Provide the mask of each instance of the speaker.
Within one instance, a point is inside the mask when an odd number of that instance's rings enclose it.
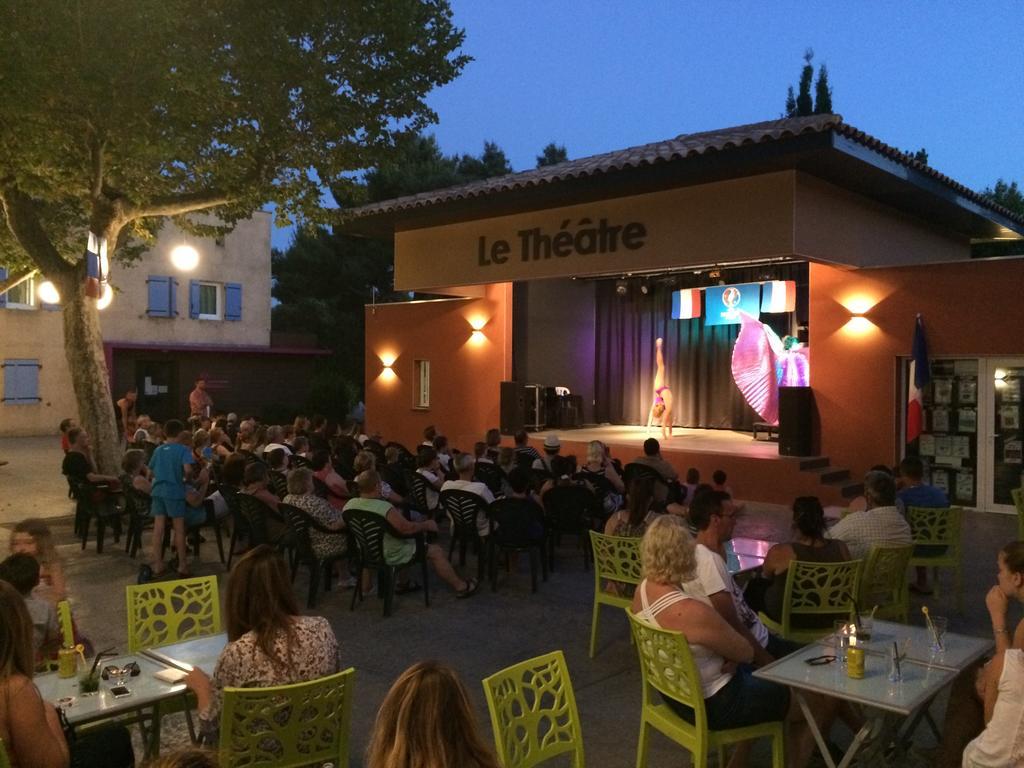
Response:
[[[814,456],[813,433],[813,417],[814,409],[813,390],[809,387],[779,387],[779,454],[786,456]]]
[[[500,432],[505,435],[512,435],[524,428],[525,411],[524,404],[524,387],[520,382],[512,381],[501,381],[500,386]]]

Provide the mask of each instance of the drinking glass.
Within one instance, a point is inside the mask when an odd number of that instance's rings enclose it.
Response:
[[[100,684],[100,675],[99,671],[84,670],[79,677],[79,690],[82,695],[92,695],[98,692]]]
[[[858,620],[859,624],[857,631],[858,642],[862,641],[867,642],[871,640],[873,629],[874,616],[870,613],[858,614]]]
[[[931,616],[931,621],[933,629],[931,636],[931,650],[934,652],[940,652],[944,650],[944,644],[943,639],[946,633],[948,622],[948,618],[941,616]]]
[[[847,622],[842,620],[836,620],[834,623],[834,650],[837,660],[842,664],[846,665],[846,651],[850,644],[850,637],[849,626]]]
[[[910,642],[909,637],[899,637],[894,641],[895,649],[895,654],[894,656],[892,645],[886,649],[889,659],[889,667],[888,680],[892,683],[898,683],[902,681],[903,665],[908,654]]]

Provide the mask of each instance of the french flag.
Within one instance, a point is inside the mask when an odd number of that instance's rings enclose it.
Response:
[[[920,313],[916,319],[908,381],[907,415],[906,420],[906,443],[911,443],[919,437],[923,430],[924,422],[922,391],[930,381],[930,370],[923,324]]]

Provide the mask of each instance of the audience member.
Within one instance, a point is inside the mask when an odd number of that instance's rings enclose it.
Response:
[[[660,442],[654,438],[649,438],[644,441],[643,448],[644,454],[634,459],[634,463],[648,467],[656,471],[664,481],[655,485],[655,500],[661,504],[666,503],[669,497],[669,483],[678,483],[678,473],[674,467],[661,456],[660,449]]]
[[[305,512],[314,520],[331,531],[344,531],[345,525],[340,512],[327,501],[314,493],[313,476],[312,469],[299,467],[292,471],[288,476],[287,485],[288,493],[283,500],[283,503],[293,506]],[[310,527],[309,534],[314,554],[320,559],[344,556],[347,550],[347,538],[342,535],[333,535]],[[354,580],[343,584],[343,586],[354,586]]]
[[[686,489],[686,501],[692,501],[700,484],[700,473],[698,469],[694,467],[690,467],[685,474],[685,482],[682,487]]]
[[[437,453],[433,447],[422,446],[417,453],[417,467],[416,472],[427,481],[426,494],[427,509],[423,512],[433,513],[437,510],[440,490],[444,480],[443,471]]]
[[[151,473],[146,462],[145,452],[141,449],[129,449],[122,458],[122,482],[125,487],[130,486],[139,493],[149,496],[152,490],[152,484]]]
[[[545,437],[543,444],[543,455],[541,455],[532,462],[531,468],[537,470],[545,471],[550,474],[554,474],[552,463],[553,459],[559,455],[561,446],[560,440],[557,435],[549,435]]]
[[[488,452],[487,445],[484,441],[478,441],[474,443],[474,459],[477,464],[483,463],[486,464],[495,464]]]
[[[69,440],[70,446],[64,457],[62,465],[62,472],[77,487],[90,486],[97,486],[93,490],[104,487],[111,487],[116,488],[119,482],[117,477],[100,473],[97,470],[92,455],[90,435],[80,427],[70,429],[67,435]],[[93,500],[98,502],[99,498],[94,496]]]
[[[138,394],[137,386],[130,386],[127,390],[124,396],[116,401],[117,409],[115,413],[118,418],[118,425],[120,433],[127,442],[131,440],[136,428],[136,409]]]
[[[712,487],[714,490],[726,493],[731,497],[734,495],[731,488],[727,484],[727,473],[719,468],[712,473]]]
[[[516,456],[522,455],[528,458],[528,463],[524,458],[524,462],[528,466],[532,465],[536,460],[541,458],[540,453],[534,448],[528,444],[528,435],[526,431],[521,429],[516,432],[514,436],[515,450]]]
[[[26,768],[66,768],[70,765],[80,768],[120,768],[135,765],[130,736],[123,726],[109,726],[78,734],[70,748],[55,707],[42,699],[34,682],[33,623],[22,597],[9,583],[0,581],[0,676],[0,734],[11,765]]]
[[[588,442],[586,462],[578,471],[577,478],[583,481],[594,491],[602,505],[605,514],[610,514],[620,509],[622,505],[625,489],[623,481],[608,458],[604,444],[597,440]]]
[[[655,480],[648,478],[636,478],[632,483],[627,496],[627,507],[612,514],[606,522],[604,530],[605,535],[631,537],[642,537],[650,522],[654,520],[657,515],[654,509],[654,492]]]
[[[207,382],[205,377],[200,376],[195,382],[195,386],[189,396],[190,415],[202,417],[211,415],[213,407],[213,400],[207,391]]]
[[[467,692],[453,669],[437,662],[428,661],[418,663],[404,671],[393,684],[379,710],[367,750],[366,761],[367,768],[499,768],[499,764],[480,732]]]
[[[233,446],[230,442],[226,433],[221,427],[214,427],[210,432],[210,444],[211,458],[214,462],[219,463],[224,461],[233,453]]]
[[[338,672],[338,646],[336,636],[324,617],[303,615],[297,604],[286,565],[280,553],[268,545],[260,545],[239,559],[228,578],[225,602],[225,614],[228,640],[211,676],[197,667],[184,678],[184,683],[196,694],[201,730],[207,743],[217,740],[223,689],[227,687],[264,687],[308,681]]]
[[[278,449],[283,451],[286,457],[291,455],[292,450],[287,443],[284,428],[277,425],[268,427],[266,438],[267,442],[263,451],[265,458],[268,453]]]
[[[309,458],[309,439],[304,435],[297,435],[293,442],[293,456],[298,456],[307,459]]]
[[[449,445],[447,437],[443,435],[438,435],[434,438],[433,445],[435,451],[436,451],[441,468],[446,475],[450,473],[452,469],[451,462],[452,458],[449,452]]]
[[[897,498],[905,511],[911,507],[940,508],[949,508],[949,499],[943,490],[923,482],[924,464],[919,456],[905,456],[899,464],[899,488]],[[916,581],[909,585],[911,590],[924,595],[932,594],[932,590],[927,581],[927,569],[923,566],[916,566]],[[948,550],[946,546],[919,545],[914,548],[914,556],[942,555]]]
[[[194,462],[189,444],[190,436],[179,420],[169,420],[165,426],[165,433],[169,441],[159,446],[154,452],[149,464],[153,479],[151,493],[151,514],[154,518],[151,561],[152,575],[156,577],[162,575],[167,569],[163,561],[163,540],[166,523],[169,517],[173,526],[174,546],[177,553],[177,571],[183,577],[190,575],[188,570],[186,528],[188,524],[193,524],[203,521],[196,515],[192,515],[190,520],[186,517],[189,513],[186,498],[186,480],[191,479]]]
[[[434,448],[434,440],[437,435],[436,428],[432,425],[428,425],[423,431],[423,442],[419,445],[422,447],[427,447]]]
[[[485,441],[487,449],[487,458],[493,462],[497,461],[499,450],[501,446],[501,434],[498,428],[490,428],[485,435]]]
[[[435,533],[439,530],[434,520],[409,521],[392,505],[380,497],[380,479],[375,470],[368,470],[355,477],[360,496],[350,499],[345,508],[373,513],[385,519],[389,525],[398,535],[392,535],[389,530],[384,536],[384,553],[386,562],[393,565],[399,565],[410,562],[418,552],[422,551],[438,576],[454,590],[459,598],[471,597],[477,590],[479,585],[475,579],[464,580],[457,574],[441,548],[435,544],[426,544],[422,537],[408,538],[420,533]],[[406,576],[404,583],[399,585],[398,592],[409,591],[418,586],[411,583]]]
[[[33,596],[33,590],[40,584],[40,567],[38,561],[29,554],[11,554],[0,565],[0,580],[8,582],[22,597],[33,624],[33,646],[37,660],[50,655],[60,647],[60,637],[56,610],[51,603]]]
[[[371,469],[377,470],[376,457],[374,453],[368,450],[361,450],[355,457],[353,461],[353,470],[355,474]],[[405,504],[405,500],[388,482],[384,480],[382,475],[381,487],[382,491],[382,497],[397,507],[400,507]]]
[[[731,500],[724,492],[711,490],[697,493],[689,508],[689,519],[698,531],[696,539],[696,571],[700,589],[710,600],[713,607],[753,648],[755,666],[762,666],[797,649],[798,645],[772,635],[760,620],[756,612],[746,603],[742,591],[729,572],[726,562],[725,542],[732,538],[736,513]],[[686,589],[694,585],[683,585]]]
[[[864,511],[867,507],[866,497],[862,494],[849,501],[846,510],[847,514],[857,511]],[[876,464],[870,468],[869,472],[881,472],[895,477],[892,468],[884,464]],[[896,505],[903,514],[902,502],[897,496]]]
[[[67,588],[63,564],[56,550],[51,530],[44,520],[36,518],[28,518],[17,523],[12,530],[9,544],[10,554],[26,554],[35,558],[40,564],[40,584],[34,591],[33,595],[54,605],[67,597]]]
[[[508,446],[500,448],[497,463],[498,466],[506,476],[517,467],[517,450]]]
[[[441,487],[440,491],[453,490],[465,491],[474,494],[482,499],[485,504],[490,505],[494,500],[494,496],[484,483],[473,480],[475,469],[475,459],[467,453],[461,453],[454,459],[454,467],[458,475],[458,479],[445,481]],[[482,509],[478,512],[476,520],[478,535],[485,537],[489,532],[489,522],[486,509]]]
[[[694,542],[680,517],[665,515],[657,518],[648,526],[641,544],[643,580],[635,592],[631,609],[638,617],[659,628],[681,632],[686,636],[702,685],[708,728],[714,730],[743,727],[787,718],[791,723],[787,750],[791,765],[805,765],[814,744],[809,727],[800,720],[799,712],[786,687],[752,676],[754,653],[751,644],[704,599],[683,589],[680,585],[694,582],[699,567]],[[692,709],[679,701],[663,695],[666,704],[682,718],[692,723],[695,716]],[[749,743],[740,743],[729,765],[743,764],[749,750]]]
[[[827,533],[830,538],[845,541],[852,559],[865,559],[874,544],[897,546],[912,544],[912,538],[909,525],[896,506],[896,492],[894,479],[891,475],[877,471],[869,471],[864,478],[864,492],[867,505],[866,510],[852,513],[838,521]]]
[[[323,483],[328,493],[328,501],[337,509],[343,509],[345,504],[352,494],[346,482],[335,470],[331,462],[329,450],[316,450],[313,454],[310,461],[315,477]]]
[[[851,560],[850,553],[845,543],[839,540],[825,538],[826,527],[823,507],[816,496],[801,496],[793,502],[793,526],[797,534],[796,540],[790,543],[777,544],[768,551],[761,574],[769,581],[764,597],[763,609],[765,614],[775,621],[781,621],[785,596],[786,574],[791,563],[795,560],[806,562],[839,562]],[[794,616],[791,620],[792,626],[799,628],[819,627],[830,628],[835,617],[827,614],[819,617]],[[747,593],[749,599],[750,593],[749,587]]]
[[[70,441],[68,437],[68,432],[73,428],[78,426],[76,421],[71,418],[64,418],[59,425],[59,430],[61,434],[61,445],[62,449],[65,454],[70,450]]]
[[[292,424],[295,437],[308,437],[308,434],[310,423],[309,419],[303,415],[297,415],[294,420],[293,425]]]

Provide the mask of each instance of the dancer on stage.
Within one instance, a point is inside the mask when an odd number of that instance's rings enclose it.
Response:
[[[656,418],[660,420],[662,436],[665,440],[672,437],[673,400],[672,393],[666,382],[665,365],[663,350],[663,338],[656,338],[656,371],[654,381],[654,399],[649,415],[648,430]]]

